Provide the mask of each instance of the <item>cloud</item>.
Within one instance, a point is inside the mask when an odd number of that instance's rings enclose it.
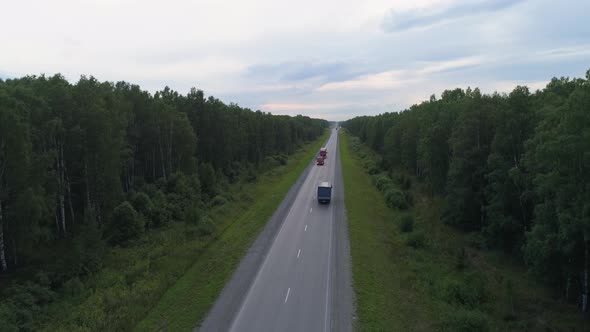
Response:
[[[201,0],[197,1],[171,0],[164,5],[156,0],[57,0],[49,2],[37,2],[33,11],[28,1],[8,1],[3,8],[7,13],[0,22],[0,30],[12,32],[0,35],[0,77],[61,73],[74,83],[81,74],[92,75],[101,80],[130,81],[153,93],[167,85],[183,94],[195,87],[226,102],[280,114],[304,114],[339,120],[358,115],[402,110],[446,89],[471,86],[490,92],[495,90],[509,92],[515,84],[529,84],[537,87],[554,76],[582,77],[589,67],[590,47],[590,1],[568,0],[370,0],[301,0],[297,2],[270,0],[232,1]]]
[[[277,64],[259,64],[253,65],[247,68],[244,75],[249,78],[266,79],[277,79],[281,81],[293,82],[302,81],[313,79],[330,80],[347,78],[352,76],[356,73],[351,69],[349,64],[342,62],[328,62],[297,61],[293,62],[288,62]]]
[[[416,28],[423,28],[473,15],[489,12],[493,12],[505,9],[513,6],[526,0],[487,0],[471,1],[472,0],[453,4],[447,7],[437,8],[415,9],[404,11],[398,11],[392,8],[381,23],[381,28],[386,32],[396,32]]]
[[[406,85],[424,80],[429,75],[437,73],[461,70],[462,69],[480,65],[484,62],[484,58],[475,56],[442,61],[434,62],[417,62],[408,66],[408,69],[402,70],[391,70],[373,74],[363,75],[350,80],[328,83],[323,85],[315,90],[319,92],[336,91],[367,90],[394,90]],[[414,69],[409,68],[414,67]]]
[[[364,90],[390,90],[396,88],[407,82],[403,77],[403,71],[394,71],[387,71],[375,74],[364,75],[354,79],[345,81],[326,83],[315,90],[318,92],[339,91]]]

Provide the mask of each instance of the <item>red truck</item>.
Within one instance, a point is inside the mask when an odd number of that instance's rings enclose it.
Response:
[[[320,157],[325,158],[323,159],[327,158],[327,148],[323,147],[324,148],[321,148],[319,153]]]

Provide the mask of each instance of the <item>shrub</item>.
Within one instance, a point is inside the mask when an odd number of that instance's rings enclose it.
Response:
[[[198,225],[201,221],[202,217],[202,211],[196,206],[191,206],[185,210],[184,220],[186,224]]]
[[[220,195],[216,195],[212,200],[210,204],[212,205],[210,206],[218,206],[226,204],[228,201],[224,196]]]
[[[454,304],[458,304],[466,306],[470,308],[476,308],[482,305],[487,300],[488,294],[486,288],[486,280],[481,274],[475,273],[471,273],[460,279],[447,279],[443,285],[444,297],[447,302]]]
[[[399,225],[400,229],[400,231],[405,233],[414,231],[413,230],[414,222],[414,217],[411,215],[404,215],[401,220]]]
[[[102,238],[102,231],[97,227],[96,223],[91,223],[81,226],[79,236],[74,241],[74,248],[72,252],[77,254],[78,261],[74,264],[79,267],[77,274],[87,274],[98,271],[101,268],[104,255],[106,251],[106,244]]]
[[[263,159],[262,164],[262,168],[265,172],[266,171],[273,169],[279,166],[280,166],[280,162],[275,158],[271,156],[267,156]]]
[[[412,185],[412,181],[410,177],[403,174],[399,174],[396,178],[396,182],[397,182],[401,189],[405,191],[410,189]]]
[[[280,154],[275,156],[275,160],[277,160],[278,161],[280,165],[286,165],[288,161],[288,156],[284,154]]]
[[[212,196],[215,191],[217,179],[213,166],[209,163],[202,163],[198,169],[199,178],[201,186],[203,193]]]
[[[409,191],[405,191],[403,192],[405,203],[409,206],[413,206],[414,201],[413,194]]]
[[[408,207],[403,193],[399,190],[394,188],[389,188],[385,193],[385,200],[388,207],[393,208],[402,209],[402,210],[407,208]]]
[[[455,268],[461,270],[468,266],[467,265],[468,261],[467,260],[467,256],[466,251],[464,247],[461,247],[456,251],[455,256]]]
[[[132,204],[136,211],[144,215],[145,216],[149,216],[153,207],[153,206],[152,202],[150,198],[147,194],[143,192],[140,192],[132,196]]]
[[[416,249],[424,248],[426,245],[426,240],[424,234],[421,232],[416,232],[409,234],[409,235],[406,239],[406,245]]]
[[[443,323],[443,327],[445,331],[462,332],[471,332],[476,331],[481,332],[485,332],[490,330],[489,321],[488,317],[480,311],[474,310],[470,310],[461,309],[457,310],[454,310],[449,313],[445,319]]]
[[[76,277],[66,281],[63,285],[63,292],[68,295],[71,296],[75,296],[81,294],[84,290],[84,285],[78,277]]]
[[[143,233],[144,229],[144,224],[142,218],[140,218],[131,204],[127,200],[114,209],[112,220],[109,229],[109,242],[116,244],[123,244]]]
[[[150,214],[149,218],[151,222],[150,225],[159,226],[168,223],[170,219],[171,215],[168,209],[168,202],[166,196],[159,190],[157,190],[152,198],[153,208]]]
[[[212,220],[207,216],[205,216],[201,221],[198,226],[198,231],[199,235],[204,236],[212,234],[215,229],[215,226]]]
[[[383,192],[385,191],[392,186],[392,182],[390,178],[385,175],[381,174],[382,175],[377,175],[373,177],[373,180],[374,184],[377,188],[379,190]]]
[[[381,171],[379,167],[373,163],[369,165],[368,165],[367,169],[367,173],[371,175],[373,175],[377,174]]]
[[[23,284],[17,284],[9,287],[2,295],[2,302],[0,302],[0,331],[33,331],[35,319],[41,311],[42,307],[55,300],[56,294],[50,290],[48,286],[38,284],[31,282],[27,282]]]

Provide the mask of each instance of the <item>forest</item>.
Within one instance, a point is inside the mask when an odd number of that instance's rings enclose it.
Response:
[[[99,270],[105,253],[112,247],[130,245],[148,229],[157,229],[173,222],[191,224],[207,234],[212,226],[206,217],[208,207],[222,201],[223,184],[255,180],[259,171],[285,163],[286,158],[300,146],[324,134],[329,122],[299,115],[294,117],[274,115],[225,103],[194,88],[185,96],[167,87],[153,94],[126,82],[101,82],[94,78],[82,76],[74,85],[59,74],[49,77],[37,76],[0,80],[0,293],[0,320],[22,330],[32,329],[32,316],[38,308],[52,301],[65,283]]]
[[[445,199],[441,221],[458,229],[473,234],[482,248],[501,251],[525,265],[532,275],[553,289],[561,299],[577,304],[581,310],[588,311],[588,287],[590,232],[590,69],[584,78],[553,78],[543,90],[531,91],[525,86],[517,86],[508,94],[483,94],[476,88],[445,90],[439,98],[432,94],[430,99],[401,112],[357,117],[342,123],[343,127],[376,152],[382,158],[381,165],[368,171],[375,174],[383,171],[392,178],[399,173],[411,175],[426,185],[430,195],[440,195]]]

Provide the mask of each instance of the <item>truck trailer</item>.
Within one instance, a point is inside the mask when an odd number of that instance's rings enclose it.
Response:
[[[322,204],[323,203],[330,203],[331,199],[332,185],[328,182],[321,182],[318,186],[317,191],[317,195],[318,203]]]

